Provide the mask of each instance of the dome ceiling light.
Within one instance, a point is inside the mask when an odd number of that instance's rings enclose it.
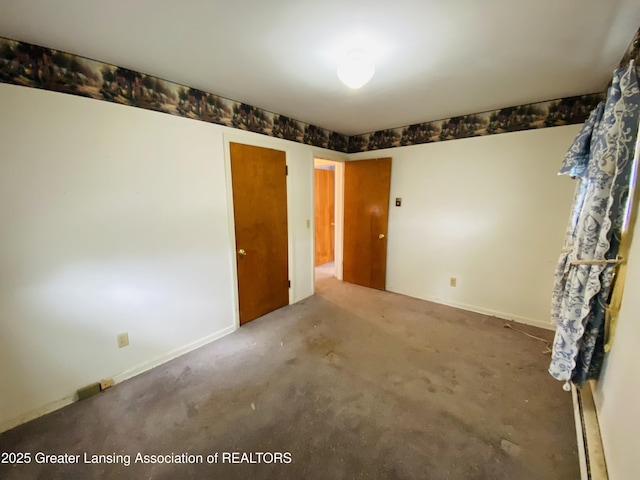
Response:
[[[348,52],[343,60],[338,66],[337,71],[337,75],[341,82],[353,89],[360,88],[370,81],[375,72],[375,66],[372,60],[363,49],[353,49]]]

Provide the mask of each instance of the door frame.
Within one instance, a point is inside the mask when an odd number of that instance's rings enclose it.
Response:
[[[336,226],[340,225],[340,237],[336,236],[336,244],[340,249],[340,257],[336,252],[336,277],[342,280],[342,244],[344,181],[344,163],[347,159],[347,154],[308,145],[300,145],[284,139],[270,137],[247,131],[225,128],[222,135],[225,169],[225,179],[229,240],[232,248],[228,253],[228,260],[233,282],[232,296],[235,329],[240,328],[238,282],[235,247],[236,243],[231,172],[230,143],[236,143],[278,150],[285,152],[286,164],[291,172],[293,159],[297,162],[305,162],[309,165],[308,176],[303,180],[294,175],[288,175],[286,179],[287,193],[288,237],[288,253],[289,277],[291,284],[289,291],[289,305],[303,299],[299,297],[299,286],[306,298],[306,292],[315,293],[314,263],[315,241],[313,233],[315,226],[313,206],[314,206],[314,158],[322,158],[336,163]],[[301,220],[296,206],[291,204],[296,192],[299,196],[299,189],[306,193],[310,208],[305,217],[308,221],[306,226],[308,238],[308,257],[302,271],[298,272],[296,249],[296,231],[301,229],[291,223]],[[296,273],[307,272],[309,281],[298,279]],[[297,238],[297,244],[306,242],[306,238]],[[212,146],[215,150],[216,141]]]
[[[334,255],[335,275],[338,280],[343,280],[343,245],[344,223],[344,167],[345,161],[329,159],[323,156],[314,156],[314,170],[317,165],[330,165],[335,167],[334,174],[334,204],[335,210],[334,221],[335,225],[334,236]],[[313,237],[313,252],[315,256],[315,234]],[[315,221],[313,226],[315,232]],[[315,189],[315,182],[312,187]]]
[[[228,228],[230,244],[232,248],[228,257],[233,279],[234,324],[236,328],[240,328],[239,301],[238,278],[236,259],[236,250],[235,221],[231,169],[231,158],[230,143],[238,143],[263,148],[278,150],[285,152],[285,161],[288,169],[291,154],[290,149],[281,141],[266,137],[257,139],[255,133],[248,132],[244,134],[240,132],[223,133],[227,209],[229,222]],[[292,229],[290,225],[292,212],[290,199],[291,193],[290,178],[287,174],[286,180],[287,200],[288,274],[291,284],[289,291],[289,305],[291,305],[296,297],[295,292],[295,285],[293,274],[295,270],[295,255],[293,255],[293,244]]]
[[[317,153],[314,157],[314,169],[317,164],[330,164],[335,166],[335,222],[336,226],[335,233],[335,250],[334,254],[335,270],[335,275],[338,280],[343,280],[344,225],[344,192],[345,185],[344,180],[346,162],[354,162],[368,160],[375,160],[378,156],[350,159],[338,159]],[[393,213],[392,204],[392,192],[393,184],[390,185],[389,209],[389,219]],[[312,235],[313,248],[312,253],[312,267],[315,273],[315,266],[313,260],[315,253],[315,235]],[[311,177],[312,196],[315,200],[314,193],[315,184]],[[315,232],[315,222],[313,222],[313,227]],[[313,291],[315,292],[315,281]],[[389,157],[393,160],[393,156]]]

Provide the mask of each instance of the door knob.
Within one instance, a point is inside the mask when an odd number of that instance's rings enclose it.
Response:
[[[243,249],[239,249],[238,252],[238,254],[242,256],[246,256],[247,254],[245,250]]]
[[[378,237],[379,239],[383,239],[385,238],[385,234],[379,234]]]

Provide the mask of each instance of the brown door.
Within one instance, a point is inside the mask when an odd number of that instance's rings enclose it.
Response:
[[[314,186],[315,224],[315,264],[316,266],[325,264],[334,260],[334,227],[335,205],[335,177],[334,170],[316,168],[314,176]]]
[[[286,184],[286,159],[285,152],[230,142],[232,184],[235,226],[240,325],[289,304],[288,269],[287,199]]]
[[[387,245],[387,236],[391,167],[391,158],[346,162],[344,182],[344,240],[343,277],[344,281],[382,290],[385,289]]]

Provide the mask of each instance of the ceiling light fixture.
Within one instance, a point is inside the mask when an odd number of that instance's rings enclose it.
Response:
[[[363,49],[354,49],[349,51],[342,62],[338,65],[337,74],[341,82],[353,89],[357,89],[363,86],[371,80],[375,72],[375,66],[373,62]]]

